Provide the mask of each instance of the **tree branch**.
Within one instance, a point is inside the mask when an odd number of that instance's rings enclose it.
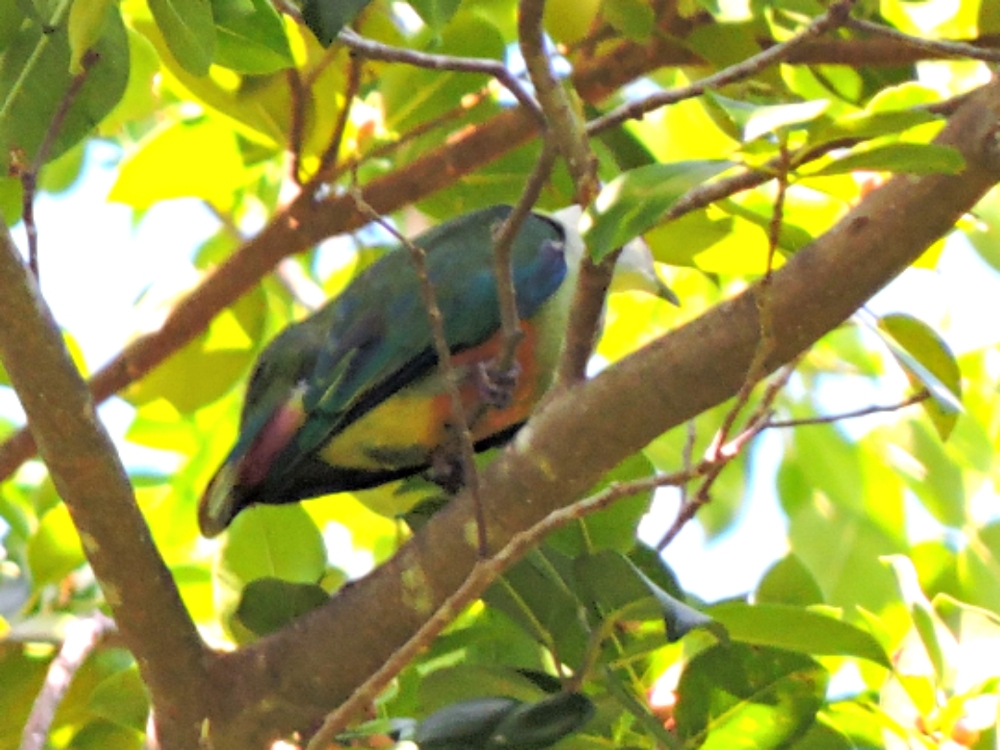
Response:
[[[761,334],[753,287],[552,399],[483,473],[482,500],[490,516],[490,539],[501,545],[554,510],[583,495],[607,471],[661,433],[734,396],[744,382]],[[474,517],[469,497],[462,495],[440,512],[391,560],[320,608],[253,646],[221,657],[214,667],[219,684],[224,684],[230,722],[214,736],[216,750],[259,746],[259,725],[289,730],[310,724],[342,701],[417,631],[448,596],[458,589],[476,563],[476,550],[464,530]],[[957,112],[935,142],[960,149],[968,165],[960,175],[897,176],[870,194],[832,229],[798,253],[773,275],[769,295],[773,321],[774,347],[764,366],[770,372],[792,359],[848,317],[935,242],[1000,179],[997,133],[1000,126],[1000,82],[979,89]],[[338,644],[338,654],[352,657],[320,663],[316,656],[320,644]]]
[[[5,225],[0,225],[0,357],[28,418],[28,422],[58,492],[68,508],[87,557],[102,588],[124,642],[135,657],[161,720],[160,733],[166,749],[195,747],[207,696],[205,658],[207,653],[177,591],[175,583],[153,544],[115,447],[96,414],[89,392],[67,351],[57,325],[12,242]]]

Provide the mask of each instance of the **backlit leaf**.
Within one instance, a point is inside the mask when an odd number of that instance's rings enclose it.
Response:
[[[957,174],[965,168],[965,160],[957,150],[951,147],[934,144],[904,143],[888,144],[854,152],[833,161],[809,175],[829,175],[860,171],[883,171],[910,174]]]
[[[906,314],[890,314],[879,319],[878,327],[893,353],[905,370],[911,381],[925,388],[931,395],[931,399],[922,403],[942,440],[946,440],[953,428],[961,410],[961,372],[951,349],[928,325]]]
[[[580,227],[592,258],[596,261],[602,260],[607,254],[655,226],[666,211],[686,192],[732,166],[731,162],[720,160],[704,160],[642,166],[624,173],[603,188],[595,201],[586,211]]]
[[[205,75],[214,59],[216,46],[216,35],[215,24],[210,0],[149,0],[149,7],[158,26],[166,42],[177,61],[184,69],[193,75],[200,76]]]
[[[740,602],[729,602],[709,607],[708,614],[724,625],[733,640],[785,649],[813,655],[838,655],[862,658],[890,668],[890,662],[880,643],[868,632],[851,624],[803,607],[784,604],[747,604]]]

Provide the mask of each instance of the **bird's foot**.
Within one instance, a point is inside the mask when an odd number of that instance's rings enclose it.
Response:
[[[424,475],[427,479],[437,485],[448,495],[457,495],[465,485],[465,474],[460,452],[452,449],[451,445],[445,444],[432,452],[430,466],[426,471]]]
[[[502,410],[508,407],[512,402],[518,379],[521,373],[521,366],[515,360],[509,368],[500,368],[491,363],[479,363],[476,369],[476,377],[478,390],[483,403],[493,409]]]

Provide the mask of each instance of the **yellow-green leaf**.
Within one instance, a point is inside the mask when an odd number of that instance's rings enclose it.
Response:
[[[148,5],[172,53],[182,67],[190,73],[197,76],[205,75],[214,59],[216,42],[216,31],[210,0],[149,0]]]
[[[947,344],[925,323],[905,314],[892,314],[881,317],[878,324],[879,329],[890,348],[912,382],[927,389],[931,396],[923,405],[943,441],[950,435],[961,409],[961,373],[956,359]]]
[[[184,197],[197,197],[223,208],[230,206],[233,193],[245,180],[244,166],[234,134],[231,129],[212,118],[203,117],[195,120],[178,122],[152,135],[122,165],[117,179],[108,196],[108,200],[123,203],[139,209],[147,208],[162,200]]]

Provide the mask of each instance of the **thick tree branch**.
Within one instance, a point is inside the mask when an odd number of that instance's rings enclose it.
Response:
[[[482,500],[491,516],[490,538],[499,545],[586,492],[601,475],[667,429],[683,423],[739,392],[758,346],[760,331],[754,287],[549,401],[483,475]],[[476,549],[467,532],[474,520],[469,497],[461,496],[433,518],[392,560],[340,593],[329,604],[249,648],[222,656],[214,673],[228,703],[216,724],[215,748],[222,750],[260,745],[259,726],[289,730],[309,724],[342,701],[417,631],[449,594],[457,590],[476,563]],[[797,254],[773,275],[769,292],[775,345],[764,366],[769,372],[786,363],[848,317],[938,239],[1000,179],[1000,84],[993,82],[971,97],[955,114],[936,142],[960,149],[968,165],[960,175],[898,176],[870,194],[827,233]],[[339,658],[322,664],[316,655],[322,644],[337,644]]]
[[[59,330],[31,275],[27,272],[4,224],[0,226],[0,356],[22,405],[42,457],[80,535],[84,551],[104,592],[125,645],[134,653],[160,719],[160,733],[164,748],[195,747],[207,694],[205,650],[136,505],[132,489],[112,441],[98,419],[87,387],[67,352]]]

